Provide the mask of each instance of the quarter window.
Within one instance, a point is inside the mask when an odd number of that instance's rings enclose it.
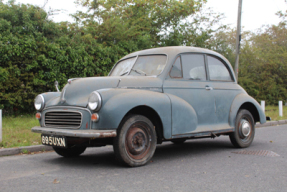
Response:
[[[211,56],[207,56],[208,64],[209,73],[210,77],[210,80],[221,81],[232,81],[229,70],[227,69],[225,64],[223,62],[216,58]]]
[[[183,76],[185,79],[196,80],[200,80],[205,81],[206,79],[206,72],[205,68],[204,55],[200,54],[183,54],[182,56]]]
[[[171,71],[170,72],[170,77],[175,78],[182,78],[182,72],[181,61],[180,56],[178,57],[177,58],[173,66],[172,67]]]

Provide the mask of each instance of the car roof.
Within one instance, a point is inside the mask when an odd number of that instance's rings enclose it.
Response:
[[[174,55],[174,56],[180,53],[190,52],[201,53],[205,53],[215,55],[225,59],[222,55],[214,51],[207,49],[197,47],[183,46],[170,46],[168,47],[163,47],[148,49],[135,52],[129,54],[122,58],[122,59],[126,59],[126,58],[135,56],[140,55],[160,54],[165,54],[170,56]]]
[[[224,60],[230,69],[233,77],[235,80],[236,81],[235,75],[231,64],[230,63],[224,56],[214,51],[208,49],[196,47],[186,46],[170,46],[166,47],[161,47],[148,49],[135,52],[131,53],[120,59],[120,61],[128,58],[140,55],[148,55],[163,54],[168,55],[169,60],[170,59],[174,59],[178,54],[185,53],[197,53],[208,54],[216,56],[221,59]]]

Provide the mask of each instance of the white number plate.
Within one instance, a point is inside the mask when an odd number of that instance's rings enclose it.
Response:
[[[66,138],[61,136],[53,136],[43,135],[41,136],[42,140],[42,143],[43,145],[47,145],[61,147],[66,147]]]

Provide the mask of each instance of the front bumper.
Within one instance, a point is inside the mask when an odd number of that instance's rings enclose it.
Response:
[[[45,134],[46,135],[64,136],[71,137],[90,138],[103,138],[116,137],[117,133],[116,134],[116,130],[90,130],[92,129],[86,130],[73,130],[59,129],[42,127],[36,126],[31,129],[32,132]]]

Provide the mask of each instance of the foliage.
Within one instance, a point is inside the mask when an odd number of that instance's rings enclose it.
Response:
[[[287,28],[286,23],[282,22],[275,26],[269,26],[262,31],[258,34],[253,34],[249,40],[248,40],[243,48],[243,52],[241,58],[241,63],[242,69],[239,73],[240,82],[246,90],[250,92],[256,99],[261,100],[266,100],[270,104],[277,104],[279,100],[285,101],[287,98],[287,76],[286,78],[287,70],[287,40],[286,42]],[[253,85],[249,85],[252,80]]]
[[[266,26],[257,32],[256,33],[246,32],[242,33],[242,37],[239,64],[239,84],[253,97],[258,101],[265,100],[268,105],[273,105],[278,104],[279,99],[285,101],[287,98],[287,79],[286,75],[287,71],[287,62],[286,64],[287,56],[287,31],[286,14],[278,13],[282,20],[278,25]],[[229,29],[227,30],[218,32],[211,38],[212,49],[222,54],[233,64],[235,63],[235,47],[236,29]]]
[[[202,4],[202,0],[183,0],[179,1],[175,0],[152,0],[148,1],[144,0],[128,0],[124,1],[112,0],[83,0],[77,2],[83,6],[87,7],[89,11],[87,13],[79,12],[74,16],[78,22],[86,27],[86,32],[92,35],[98,42],[108,46],[118,46],[123,49],[128,53],[132,51],[137,50],[160,46],[161,44],[161,37],[168,32],[170,28],[177,27],[180,23],[180,21],[200,10]]]
[[[0,51],[1,55],[0,60],[0,108],[4,108],[4,113],[13,113],[30,112],[34,111],[33,105],[33,101],[36,95],[43,92],[54,91],[54,81],[58,80],[62,88],[68,78],[106,75],[118,59],[127,54],[137,50],[160,46],[164,45],[162,37],[168,33],[169,28],[180,26],[180,21],[200,10],[203,1],[190,0],[186,1],[168,0],[169,1],[157,0],[148,1],[140,0],[119,1],[111,0],[103,0],[95,1],[85,0],[80,4],[89,8],[89,12],[86,13],[80,12],[74,15],[78,23],[55,23],[48,19],[49,14],[37,6],[21,4],[15,4],[15,0],[11,0],[6,4],[0,1]]]
[[[235,30],[221,24],[222,16],[202,7],[206,0],[115,0],[77,0],[78,4],[87,8],[87,12],[80,11],[73,15],[76,21],[75,23],[62,22],[56,23],[50,20],[49,16],[53,11],[46,12],[41,8],[33,5],[17,4],[12,0],[5,3],[0,0],[0,108],[4,109],[4,113],[29,113],[34,111],[33,100],[37,94],[49,91],[55,91],[54,84],[55,80],[59,81],[60,87],[63,87],[67,79],[77,77],[106,76],[116,61],[128,53],[139,50],[162,46],[170,46],[183,45],[200,47],[212,49],[222,54],[233,64],[235,63]],[[239,83],[249,94],[258,100],[265,100],[270,104],[275,104],[280,100],[286,100],[287,86],[286,67],[287,48],[286,39],[287,13],[279,12],[278,16],[282,18],[280,24],[266,27],[256,33],[246,32],[242,33],[242,40],[240,60]]]
[[[0,51],[1,55],[0,60],[0,82],[0,107],[4,109],[6,113],[27,112],[33,111],[33,101],[36,95],[40,93],[55,90],[53,85],[55,80],[59,81],[62,87],[68,78],[77,77],[106,75],[111,67],[111,59],[116,57],[111,49],[98,44],[95,39],[91,38],[87,35],[82,35],[77,25],[66,23],[54,23],[47,18],[47,13],[41,8],[31,5],[16,5],[12,0],[7,4],[0,2]]]

